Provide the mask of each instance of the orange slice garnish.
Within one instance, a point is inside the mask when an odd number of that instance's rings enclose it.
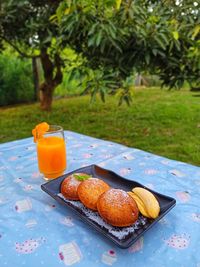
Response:
[[[36,142],[39,137],[40,139],[43,135],[44,134],[49,130],[49,124],[45,123],[47,122],[43,122],[37,125],[36,126],[32,131],[32,134],[34,138],[34,142]]]

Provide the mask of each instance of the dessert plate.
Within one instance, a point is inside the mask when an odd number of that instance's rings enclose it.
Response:
[[[122,177],[112,171],[104,169],[96,165],[90,165],[73,171],[66,174],[57,178],[46,183],[41,186],[42,190],[49,194],[52,197],[60,203],[73,210],[77,214],[88,224],[94,228],[105,236],[111,240],[117,245],[122,248],[127,248],[130,246],[147,231],[151,229],[153,225],[154,225],[167,213],[175,206],[176,200],[168,196],[160,194],[147,188],[147,189],[153,193],[157,199],[160,205],[160,212],[159,217],[155,219],[151,219],[144,217],[141,214],[138,219],[132,226],[126,227],[115,227],[108,224],[102,219],[98,213],[87,208],[79,201],[66,200],[60,192],[60,187],[63,180],[70,174],[80,172],[89,174],[94,177],[99,178],[103,180],[108,183],[111,187],[121,189],[127,191],[131,191],[133,187],[141,187],[146,188],[146,187],[139,183]]]

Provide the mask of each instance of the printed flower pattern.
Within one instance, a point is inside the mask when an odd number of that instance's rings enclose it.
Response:
[[[21,243],[17,242],[15,244],[15,248],[17,253],[25,254],[29,254],[34,252],[45,240],[45,239],[41,237],[42,238],[36,239],[30,239],[25,241]]]
[[[190,240],[190,236],[184,233],[184,234],[179,235],[173,234],[166,242],[166,244],[170,247],[177,249],[181,249],[179,250],[185,249],[189,246]]]

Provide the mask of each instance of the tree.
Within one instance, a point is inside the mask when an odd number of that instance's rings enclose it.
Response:
[[[139,73],[144,70],[159,76],[163,83],[171,88],[176,87],[180,88],[186,80],[191,84],[200,82],[200,62],[199,58],[200,50],[199,42],[200,32],[200,14],[199,3],[190,0],[186,1],[164,0],[154,0],[156,1],[142,0],[107,1],[99,0],[98,2],[89,0],[72,0],[61,2],[59,13],[55,18],[55,23],[57,22],[60,26],[62,37],[62,45],[66,44],[72,46],[80,54],[87,59],[87,65],[94,69],[102,69],[106,74],[111,73],[115,73],[115,81],[120,82],[116,88],[125,87],[123,95],[128,102],[129,92],[123,82],[131,73],[134,69]]]
[[[57,25],[50,23],[49,19],[56,11],[59,5],[60,1],[46,0],[22,0],[18,1],[12,0],[9,1],[5,0],[1,0],[0,7],[0,43],[5,42],[11,46],[23,57],[34,59],[35,58],[40,58],[44,76],[44,81],[39,85],[41,100],[41,108],[48,111],[51,107],[53,92],[57,85],[62,82],[62,59],[60,55],[60,52],[55,45],[55,39],[59,34]]]
[[[72,72],[78,72],[88,76],[88,85],[85,92],[90,92],[94,96],[98,91],[103,101],[106,92],[114,93],[117,89],[120,93],[120,104],[124,99],[128,104],[131,98],[129,89],[131,81],[129,77],[134,71],[140,73],[144,70],[159,76],[164,85],[171,87],[181,87],[186,80],[192,85],[199,83],[200,71],[199,61],[200,49],[199,39],[200,35],[200,14],[199,3],[192,0],[106,0],[65,0],[61,1],[46,0],[42,1],[30,0],[14,1],[1,0],[0,27],[0,38],[14,47],[22,56],[31,57],[40,57],[44,73],[44,82],[39,86],[42,93],[42,108],[47,110],[51,107],[53,92],[56,87],[62,80],[62,68],[66,63],[63,52],[67,46],[73,49],[81,60],[72,67]]]

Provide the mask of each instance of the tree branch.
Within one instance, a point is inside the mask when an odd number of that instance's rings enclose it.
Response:
[[[34,58],[38,58],[41,56],[39,55],[35,56],[37,55],[29,55],[23,52],[14,44],[5,37],[1,35],[0,34],[0,39],[4,40],[4,41],[14,48],[22,57],[31,58],[31,59]]]

